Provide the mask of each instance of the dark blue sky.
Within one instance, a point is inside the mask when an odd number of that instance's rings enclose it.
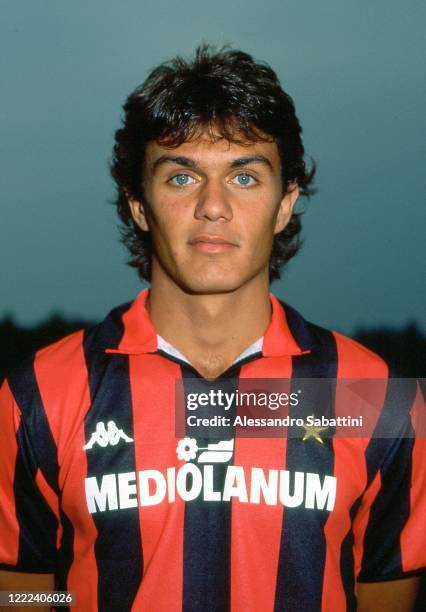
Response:
[[[269,0],[265,2],[217,0],[209,4],[191,0],[174,4],[163,0],[149,1],[76,0],[72,2],[3,0],[1,4],[1,128],[2,222],[0,226],[0,317],[8,312],[27,325],[35,323],[57,310],[71,317],[100,318],[113,306],[134,297],[141,287],[135,273],[125,266],[125,251],[118,241],[117,220],[112,206],[113,188],[107,171],[113,135],[119,123],[121,106],[130,90],[145,79],[148,70],[177,53],[189,55],[199,42],[230,43],[270,63],[295,101],[304,130],[306,150],[318,161],[317,194],[308,204],[304,222],[305,247],[279,283],[273,285],[276,293],[317,323],[349,333],[358,325],[371,326],[382,324],[398,327],[413,319],[426,328],[424,268],[425,195],[426,191],[424,42],[425,4],[419,1],[379,0],[373,2]]]

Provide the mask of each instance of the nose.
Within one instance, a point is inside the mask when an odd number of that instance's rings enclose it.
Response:
[[[194,215],[196,219],[214,221],[230,221],[233,217],[232,208],[228,198],[229,194],[226,193],[226,188],[220,181],[210,180],[205,183],[202,190],[198,194],[198,199]]]

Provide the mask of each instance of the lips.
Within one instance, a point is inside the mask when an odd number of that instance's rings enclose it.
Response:
[[[229,250],[238,246],[234,243],[231,242],[222,236],[210,234],[198,234],[189,240],[189,244],[197,250],[203,252],[215,253]]]
[[[222,237],[217,235],[203,234],[199,234],[190,240],[190,244],[194,244],[200,242],[204,243],[221,244],[228,244],[233,246],[237,246]]]

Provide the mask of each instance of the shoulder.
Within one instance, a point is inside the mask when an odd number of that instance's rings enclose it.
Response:
[[[83,346],[85,330],[81,329],[43,348],[28,356],[18,365],[14,367],[6,373],[5,381],[20,411],[24,416],[29,417],[39,410],[45,398],[52,398],[55,393],[58,398],[65,395],[69,390],[78,386],[80,380],[84,378],[85,365]]]
[[[307,320],[294,308],[285,303],[281,302],[284,310],[289,328],[296,342],[300,347],[311,351],[312,357],[317,356],[320,360],[334,361],[337,369],[337,376],[350,378],[355,377],[375,377],[380,378],[388,376],[389,370],[388,366],[383,358],[357,341],[332,329],[328,329]]]
[[[83,349],[85,330],[80,329],[48,345],[41,348],[23,359],[19,364],[8,371],[5,378],[14,380],[20,377],[25,377],[29,371],[36,369],[44,370],[49,369],[52,375],[56,372],[61,374],[66,372],[69,368],[70,362],[73,362]]]
[[[110,311],[106,317],[98,323],[89,327],[79,329],[40,349],[23,359],[21,363],[9,370],[6,374],[6,379],[16,381],[27,379],[30,375],[41,376],[49,376],[52,382],[56,379],[64,386],[69,382],[74,382],[85,373],[89,353],[102,353],[104,337],[114,346],[114,341],[118,343],[123,334],[124,328],[122,321],[122,315],[129,308],[130,302],[119,306]]]
[[[335,340],[337,349],[339,367],[342,376],[359,377],[375,377],[380,378],[388,376],[389,370],[388,365],[383,358],[360,343],[336,331],[331,331]]]
[[[124,331],[123,314],[130,308],[131,302],[116,307],[99,323],[86,329],[80,329],[42,348],[26,358],[6,373],[5,381],[13,396],[18,407],[25,417],[34,413],[35,405],[56,413],[72,404],[80,406],[87,403],[86,399],[88,383],[88,362],[93,363],[99,359],[103,363],[108,357],[103,349],[106,344],[114,346],[119,343]]]

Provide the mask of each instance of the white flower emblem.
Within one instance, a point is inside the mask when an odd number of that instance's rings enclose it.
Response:
[[[193,438],[186,437],[179,441],[176,450],[178,458],[185,461],[193,460],[196,458],[196,454],[198,450],[197,441]]]

